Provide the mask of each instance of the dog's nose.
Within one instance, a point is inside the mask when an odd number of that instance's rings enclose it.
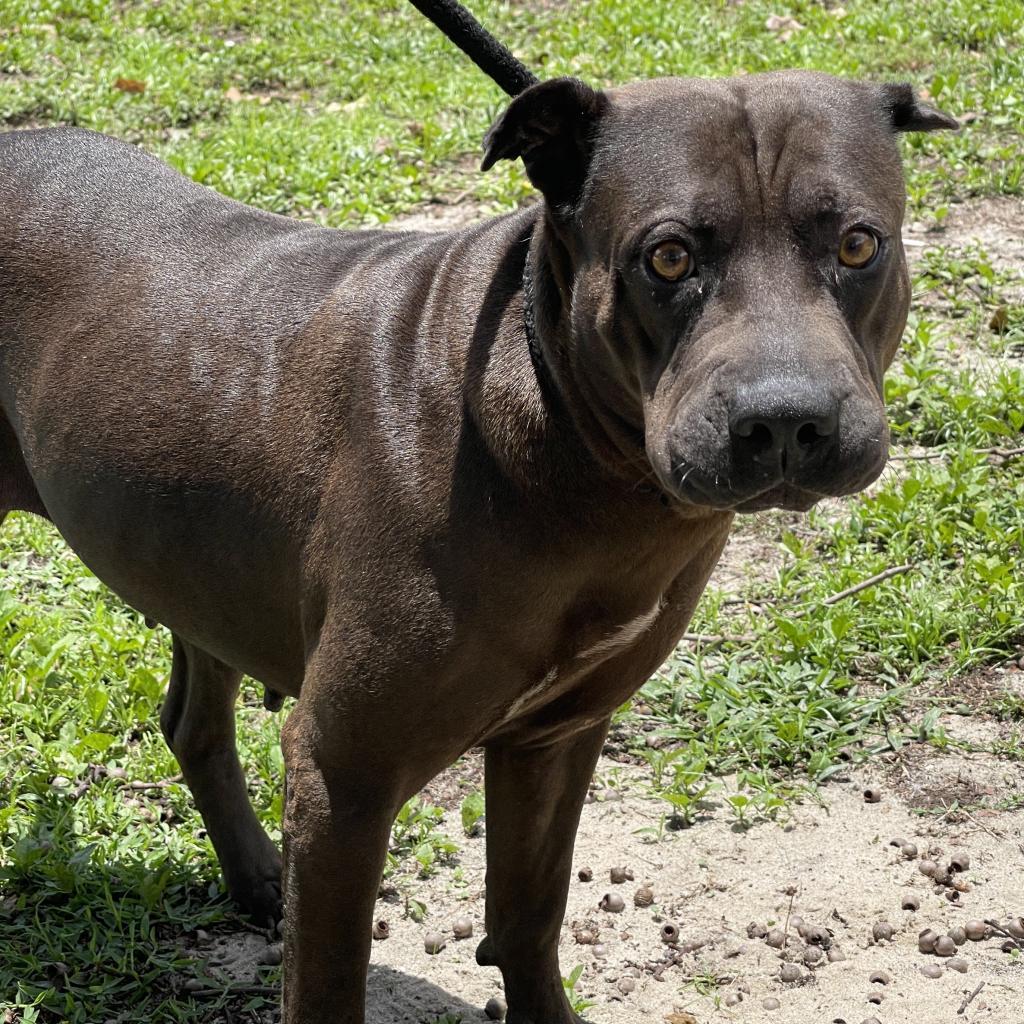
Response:
[[[729,425],[734,451],[739,455],[745,455],[764,467],[789,475],[833,443],[838,427],[840,403],[828,388],[807,379],[788,381],[776,377],[766,381],[740,388],[730,406]]]

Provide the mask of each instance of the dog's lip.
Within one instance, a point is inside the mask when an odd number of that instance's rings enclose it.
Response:
[[[711,483],[696,467],[691,467],[684,473],[680,473],[673,487],[668,488],[672,497],[683,503],[717,510],[746,513],[776,508],[792,511],[806,511],[827,495],[813,491],[781,478],[773,479],[755,493],[736,494],[726,481],[725,488]]]

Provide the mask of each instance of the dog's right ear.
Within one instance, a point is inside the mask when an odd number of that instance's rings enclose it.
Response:
[[[606,95],[573,78],[557,78],[532,86],[516,97],[483,139],[485,151],[481,169],[485,171],[500,159],[522,158],[529,179],[545,196],[556,213],[566,213],[578,200],[588,171],[598,124],[608,102]]]

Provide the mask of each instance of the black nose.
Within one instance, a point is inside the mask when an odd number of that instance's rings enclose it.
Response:
[[[840,403],[828,387],[805,379],[790,381],[776,377],[767,381],[742,387],[738,390],[730,408],[729,427],[735,454],[748,456],[763,467],[773,469],[787,476],[798,470],[815,455],[819,455],[833,445],[838,426]]]

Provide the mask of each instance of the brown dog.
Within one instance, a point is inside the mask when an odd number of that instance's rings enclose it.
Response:
[[[257,916],[278,913],[280,858],[250,809],[234,745],[232,707],[243,672],[298,700],[287,722],[285,1020],[290,1024],[360,1024],[374,900],[395,811],[437,772],[475,744],[487,749],[487,932],[477,958],[502,970],[512,1024],[576,1023],[562,987],[556,953],[579,811],[613,711],[648,678],[680,639],[737,511],[807,508],[823,496],[856,492],[881,471],[889,443],[880,392],[907,316],[909,288],[900,235],[905,195],[894,133],[955,126],[902,86],[873,86],[802,72],[719,81],[664,79],[600,93],[568,78],[536,85],[515,100],[488,135],[485,163],[521,156],[545,203],[460,232],[437,235],[333,231],[269,215],[217,196],[130,147],[90,132],[60,129],[0,135],[0,512],[25,508],[50,518],[85,562],[125,600],[174,631],[174,668],[161,722],[203,815],[233,895]]]

